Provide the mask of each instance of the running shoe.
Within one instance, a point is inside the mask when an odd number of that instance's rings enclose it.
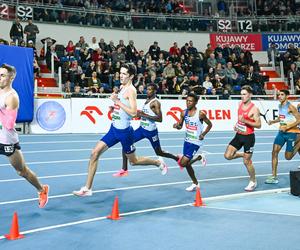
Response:
[[[160,157],[158,158],[161,163],[159,166],[160,171],[161,169],[161,174],[164,175],[166,175],[168,171],[168,168],[164,161],[162,157]]]
[[[43,191],[42,191],[38,193],[39,197],[39,208],[44,208],[48,202],[48,195],[50,187],[47,185],[43,185],[42,188],[43,186]]]
[[[248,185],[246,186],[244,190],[248,192],[251,192],[255,190],[257,186],[257,182],[255,181],[256,182],[250,181]]]
[[[121,177],[128,176],[128,170],[120,169],[122,170],[120,170],[116,173],[113,174],[113,177]]]
[[[265,184],[278,184],[279,182],[278,178],[273,176],[271,176],[267,177],[267,179],[265,180]]]
[[[193,183],[192,184],[192,185],[186,188],[186,191],[191,192],[195,191],[197,188],[200,188],[199,182],[197,185]]]
[[[200,160],[203,167],[204,167],[208,164],[207,163],[206,157],[204,153],[200,153],[201,159],[202,160]]]
[[[181,161],[183,157],[184,156],[180,154],[176,156],[179,158],[177,162],[178,166],[179,166],[181,171],[184,169],[184,168],[181,163]]]
[[[84,186],[85,187],[81,187],[81,189],[77,191],[73,191],[73,194],[77,196],[83,197],[88,196],[92,196],[92,189],[88,189],[88,188]]]

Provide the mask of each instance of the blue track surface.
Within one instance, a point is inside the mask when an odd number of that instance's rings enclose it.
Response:
[[[289,170],[294,169],[300,164],[298,155],[291,161],[285,161],[281,152],[278,171],[280,183],[276,185],[265,185],[264,181],[271,171],[271,152],[275,131],[258,131],[253,160],[257,175],[258,187],[256,192],[249,194],[243,191],[248,182],[247,172],[240,159],[232,161],[225,160],[223,154],[228,143],[234,134],[230,132],[213,132],[208,135],[203,150],[207,152],[208,165],[204,168],[196,164],[195,171],[201,185],[201,193],[207,206],[198,208],[192,206],[196,193],[185,192],[185,188],[191,184],[186,171],[180,171],[174,160],[165,159],[169,166],[168,176],[161,176],[156,167],[148,166],[131,167],[129,177],[115,178],[111,175],[121,167],[121,150],[119,144],[102,155],[94,182],[94,196],[85,198],[75,197],[70,193],[85,184],[89,154],[100,136],[92,134],[72,135],[25,135],[20,137],[22,149],[28,165],[36,172],[42,182],[50,185],[50,198],[46,209],[38,209],[36,193],[32,186],[18,176],[10,165],[5,157],[0,157],[0,235],[8,233],[14,211],[18,212],[20,230],[25,233],[25,239],[9,241],[0,236],[0,249],[103,249],[107,250],[114,249],[247,249],[272,249],[276,241],[276,249],[296,249],[299,236],[298,230],[300,219],[300,198],[288,194],[289,180]],[[182,152],[183,133],[161,133],[160,138],[163,149],[177,154]],[[117,195],[119,199],[119,208],[123,218],[118,221],[112,221],[105,218],[111,211],[113,201]],[[137,143],[137,155],[142,155],[156,157],[147,140]]]

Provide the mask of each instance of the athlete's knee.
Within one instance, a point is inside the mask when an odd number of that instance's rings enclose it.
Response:
[[[228,160],[229,160],[233,159],[233,155],[231,153],[227,152],[224,153],[224,158]]]
[[[25,165],[22,169],[22,170],[17,171],[18,175],[25,178],[28,176],[28,169]]]
[[[136,157],[132,159],[129,159],[129,161],[130,165],[134,166],[138,165],[138,158]]]
[[[293,156],[292,152],[286,152],[285,154],[285,158],[286,160],[290,160],[294,157]]]
[[[93,149],[91,153],[90,158],[92,160],[98,160],[99,156],[100,156],[100,152],[97,150]]]
[[[243,163],[247,166],[251,163],[251,159],[247,158],[243,158]]]

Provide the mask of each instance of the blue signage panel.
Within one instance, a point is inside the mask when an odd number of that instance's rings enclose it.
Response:
[[[262,43],[263,49],[264,51],[268,49],[272,43],[275,43],[276,44],[276,48],[281,52],[285,52],[288,48],[289,44],[293,44],[295,48],[300,48],[300,33],[282,33],[278,34],[274,33],[276,34],[262,34]]]

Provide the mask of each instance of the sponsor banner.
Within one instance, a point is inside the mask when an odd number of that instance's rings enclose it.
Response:
[[[58,99],[54,100],[44,99],[39,99],[35,100],[35,113],[34,120],[31,124],[30,128],[32,133],[107,133],[111,124],[111,112],[109,108],[114,103],[109,99],[75,98],[73,99]],[[232,131],[237,121],[237,111],[240,100],[200,100],[197,106],[198,110],[204,111],[213,124],[212,131]],[[186,108],[185,100],[160,100],[163,117],[163,122],[157,124],[159,132],[173,132],[178,131],[173,128],[173,124],[179,121],[181,112]],[[262,123],[262,130],[278,130],[278,125],[267,126],[267,121],[278,118],[278,101],[274,100],[269,101],[253,101],[260,110]],[[133,118],[132,125],[135,129],[139,126],[140,122],[138,118]],[[141,110],[145,101],[138,99],[138,109]],[[182,131],[186,130],[184,125]]]
[[[262,37],[262,42],[263,50],[267,50],[270,47],[271,43],[275,43],[276,44],[276,48],[281,52],[285,52],[288,48],[289,44],[293,44],[295,48],[300,48],[300,33],[296,33],[292,34],[293,33],[281,34],[283,33],[279,34],[263,34]]]
[[[113,103],[108,99],[73,98],[72,101],[72,129],[71,133],[106,133],[111,125],[111,112],[109,108]],[[237,120],[237,112],[239,101],[237,100],[220,101],[216,102],[216,100],[200,100],[197,106],[198,109],[204,111],[213,124],[213,131],[233,130],[233,128]],[[177,131],[173,128],[173,124],[179,121],[181,112],[186,108],[186,104],[184,100],[160,100],[162,109],[163,119],[163,123],[157,123],[158,130],[161,132],[171,132]],[[265,116],[267,120],[274,119],[277,117],[278,111],[278,101],[253,101],[257,106]],[[277,129],[277,126],[268,126],[265,120],[262,117],[262,129],[269,130]],[[134,118],[132,121],[132,126],[136,129],[139,125],[139,119]],[[142,109],[145,100],[138,99],[138,109]]]
[[[31,133],[71,133],[71,123],[72,119],[71,112],[70,99],[34,99],[34,119],[30,125],[30,129]]]
[[[225,47],[225,45],[229,44],[232,49],[235,45],[239,45],[243,50],[248,51],[261,51],[262,49],[261,36],[260,34],[210,34],[210,42],[212,46],[212,48],[215,48],[219,43],[222,47]]]

